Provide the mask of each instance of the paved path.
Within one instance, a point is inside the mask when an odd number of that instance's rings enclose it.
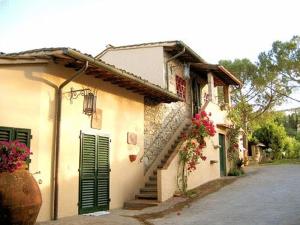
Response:
[[[272,165],[270,166],[261,166],[256,173],[250,173],[246,176],[227,186],[215,193],[209,195],[193,203],[189,208],[184,208],[180,213],[173,213],[158,219],[149,221],[156,225],[207,225],[300,225],[300,165]]]

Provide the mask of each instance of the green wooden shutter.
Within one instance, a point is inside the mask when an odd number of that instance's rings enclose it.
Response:
[[[31,131],[30,129],[17,128],[7,127],[0,127],[0,141],[10,141],[17,140],[27,145],[27,147],[30,147]]]
[[[0,141],[9,141],[13,140],[14,129],[9,127],[0,127]]]
[[[109,175],[110,171],[109,160],[109,143],[110,141],[108,137],[104,137],[98,136],[97,139],[97,153],[98,173],[98,177],[97,182],[98,180],[97,191],[98,196],[97,199],[97,205],[100,209],[101,210],[108,210],[109,208]]]
[[[30,129],[25,129],[15,128],[14,131],[14,139],[20,141],[22,143],[26,144],[26,146],[30,148],[31,131]]]
[[[95,207],[96,191],[96,178],[95,174],[96,158],[96,136],[92,135],[84,134],[82,132],[81,139],[81,146],[80,179],[80,203],[79,212],[80,214],[89,212],[93,211]]]
[[[219,149],[220,166],[220,176],[226,176],[226,160],[225,143],[225,136],[223,134],[219,134],[219,144],[221,147]]]
[[[105,137],[87,134],[81,133],[81,145],[80,168],[79,205],[79,212],[80,214],[104,210],[109,210],[109,175],[110,171],[109,162],[109,143],[110,141],[108,137]]]

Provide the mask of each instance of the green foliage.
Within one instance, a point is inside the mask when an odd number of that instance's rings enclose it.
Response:
[[[293,137],[286,137],[285,141],[284,139],[285,145],[284,147],[285,157],[290,159],[295,158],[299,158],[300,156],[300,142],[298,141]]]
[[[288,115],[284,115],[284,114],[280,117],[276,118],[276,121],[283,125],[285,127],[286,131],[289,136],[296,137],[297,135],[297,124],[299,124],[300,122],[300,113],[296,113],[297,112]]]
[[[244,174],[244,171],[241,169],[239,169],[235,167],[234,167],[230,169],[228,173],[228,176],[240,176]]]
[[[299,131],[296,135],[295,139],[300,142],[300,133]]]
[[[281,158],[284,151],[285,143],[286,145],[285,140],[287,137],[284,127],[274,122],[266,122],[258,129],[254,131],[253,136],[255,137],[261,142],[268,148],[270,148],[273,150],[274,156],[276,159]]]
[[[228,145],[227,154],[228,152],[227,157],[229,161],[233,161],[239,157],[239,140],[240,128],[238,127],[230,129],[227,133]]]
[[[300,36],[295,36],[290,40],[285,42],[279,41],[275,41],[272,46],[272,49],[266,52],[261,53],[259,56],[259,60],[261,69],[266,70],[273,74],[275,76],[279,76],[283,86],[289,86],[289,88],[299,86],[300,82]]]
[[[281,104],[290,94],[294,87],[299,86],[300,82],[300,37],[296,36],[287,42],[274,41],[271,50],[259,54],[258,61],[259,62],[253,63],[248,59],[222,60],[218,63],[224,66],[242,81],[243,85],[241,88],[234,88],[232,92],[232,100],[234,104],[234,108],[230,110],[229,117],[231,120],[245,131],[247,136],[253,130],[258,129],[258,125],[257,120],[259,120],[275,106]],[[295,132],[290,129],[289,133]]]
[[[281,125],[276,124],[278,123],[272,122],[268,122],[264,124],[263,124],[260,129],[259,129],[254,132],[254,136],[268,147],[269,147],[276,151],[277,150],[282,150],[284,146],[284,140],[287,136],[284,127]]]

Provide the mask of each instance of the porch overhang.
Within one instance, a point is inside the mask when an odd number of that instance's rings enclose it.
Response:
[[[240,80],[238,79],[230,72],[225,68],[222,66],[213,64],[203,63],[191,63],[190,65],[191,69],[192,69],[199,72],[212,72],[216,77],[217,78],[216,81],[220,83],[222,82],[227,85],[232,85],[241,86],[242,84]]]
[[[46,63],[45,56],[49,61],[49,57],[54,63],[65,65],[63,66],[77,70],[78,70],[84,66],[87,61],[90,63],[85,73],[88,76],[92,76],[96,78],[113,84],[126,89],[133,92],[155,100],[158,102],[170,103],[171,102],[184,101],[175,94],[168,91],[164,89],[157,85],[151,83],[134,74],[118,68],[112,65],[106,63],[89,55],[80,52],[74,49],[68,48],[46,48],[44,49],[40,49],[16,53],[1,55],[1,58],[7,60],[13,60],[17,58],[22,59],[22,62],[27,58],[33,61],[44,59]]]
[[[235,126],[234,125],[228,124],[219,123],[215,125],[217,126],[216,127],[223,130],[227,129],[231,129]]]

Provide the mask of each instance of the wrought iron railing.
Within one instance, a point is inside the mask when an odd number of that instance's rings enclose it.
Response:
[[[145,151],[143,155],[140,160],[141,162],[144,161],[145,165],[145,172],[149,171],[148,170],[153,164],[155,160],[159,155],[163,149],[174,133],[179,127],[186,118],[186,114],[188,110],[187,108],[189,107],[180,105],[177,110],[172,110],[169,114],[164,120],[162,124],[164,125],[160,127],[160,128],[153,140],[148,146],[145,146]]]

